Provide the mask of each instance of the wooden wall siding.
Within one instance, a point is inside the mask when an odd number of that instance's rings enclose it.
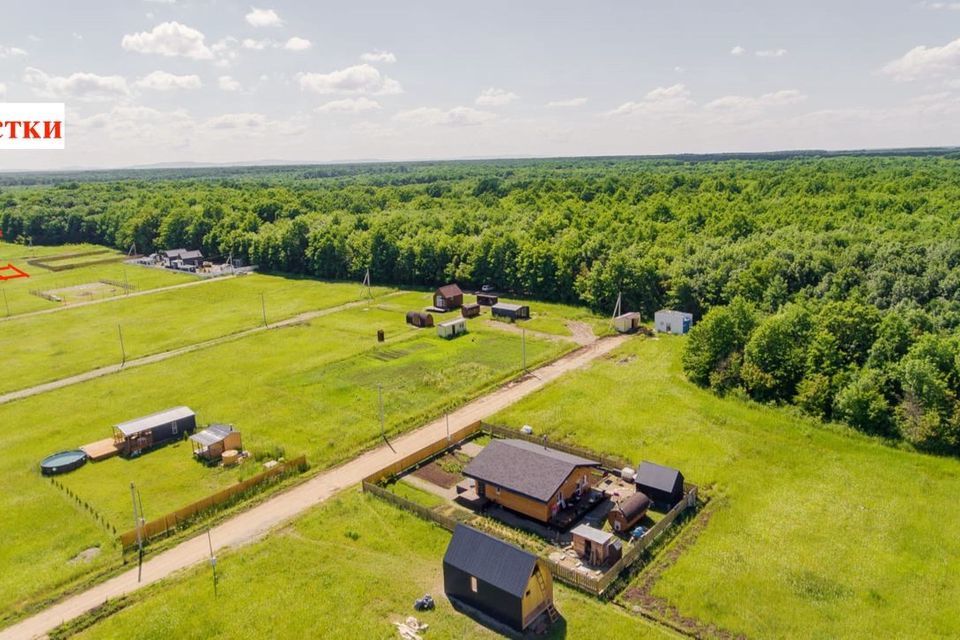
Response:
[[[522,615],[523,627],[525,628],[553,601],[552,578],[549,569],[542,559],[538,559],[537,566],[527,585],[527,590],[522,600]],[[544,583],[544,590],[540,586],[540,582],[537,578],[536,572],[540,572]]]
[[[504,507],[544,522],[548,521],[550,516],[550,504],[540,502],[530,498],[518,494],[504,488],[499,488],[486,482],[484,495],[490,500]]]

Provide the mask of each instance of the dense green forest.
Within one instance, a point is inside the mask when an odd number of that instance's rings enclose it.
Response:
[[[724,393],[741,393],[763,402],[793,403],[818,416],[933,451],[960,453],[960,158],[955,154],[714,159],[601,159],[393,164],[189,170],[9,177],[0,181],[0,225],[4,238],[36,243],[97,242],[143,253],[180,246],[201,248],[206,254],[239,257],[266,270],[336,278],[360,278],[369,266],[374,284],[431,285],[453,279],[467,285],[487,284],[540,299],[579,302],[609,313],[620,291],[626,307],[649,314],[665,305],[691,311],[697,320],[683,360],[690,379]]]

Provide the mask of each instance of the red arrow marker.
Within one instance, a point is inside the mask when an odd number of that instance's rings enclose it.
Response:
[[[0,267],[0,281],[3,281],[18,278],[26,278],[30,277],[27,273],[8,263],[6,266]]]

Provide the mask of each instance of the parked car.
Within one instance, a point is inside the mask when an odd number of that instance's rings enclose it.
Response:
[[[491,284],[485,284],[481,286],[481,292],[486,293],[490,293],[494,291],[495,287]]]

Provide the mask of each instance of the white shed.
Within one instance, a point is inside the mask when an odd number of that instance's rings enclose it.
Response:
[[[467,332],[466,320],[461,317],[441,323],[437,325],[437,335],[444,338],[452,338]]]
[[[630,333],[638,330],[641,323],[641,317],[639,312],[630,312],[614,317],[614,326],[619,333]]]
[[[693,322],[693,316],[689,313],[673,310],[666,309],[655,312],[655,327],[657,331],[663,333],[684,334],[688,332]]]

